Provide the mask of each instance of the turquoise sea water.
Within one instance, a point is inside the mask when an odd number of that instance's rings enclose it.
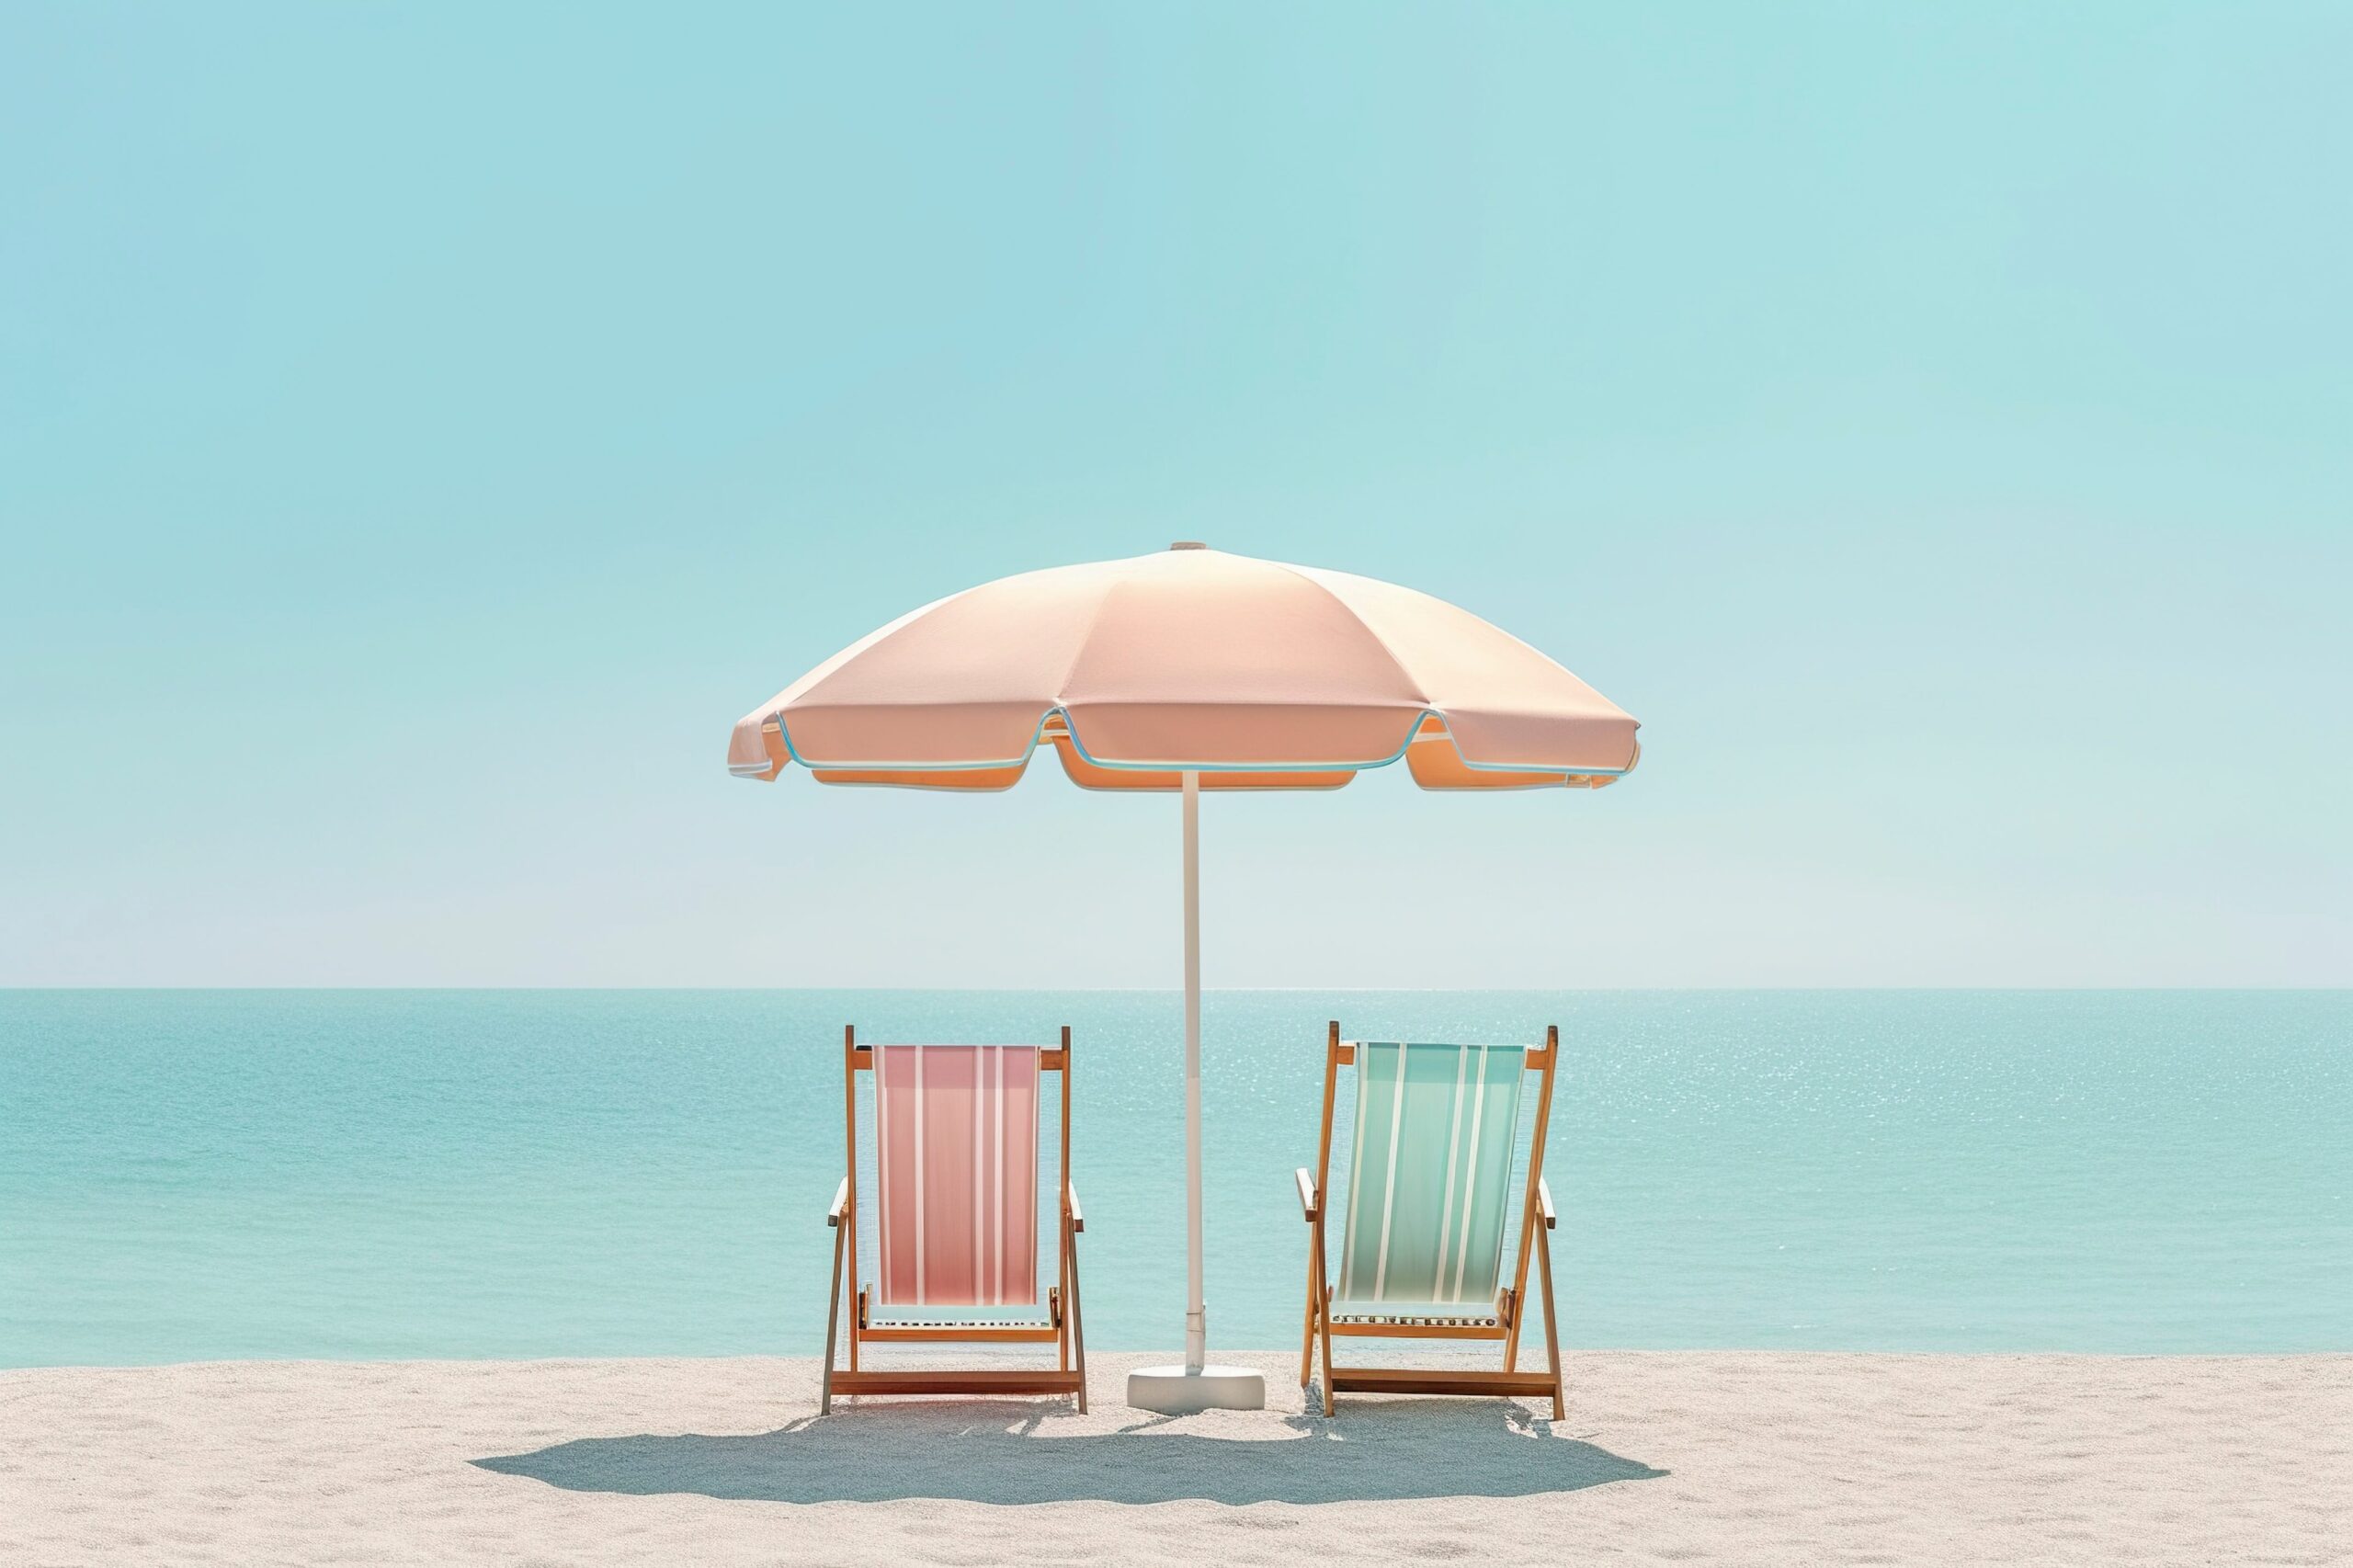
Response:
[[[1089,1222],[1083,1251],[1090,1344],[1107,1349],[1177,1346],[1183,1281],[1178,1000],[1168,994],[476,992],[0,992],[0,1366],[259,1357],[380,1358],[812,1352],[822,1341],[829,1235],[822,1216],[840,1173],[840,1026],[873,1040],[1050,1040],[1062,1022],[1076,1029],[1076,1172]],[[2353,1349],[2353,993],[1222,993],[1205,1009],[1212,1344],[1239,1349],[1290,1343],[1299,1324],[1305,1245],[1289,1172],[1313,1158],[1325,1018],[1353,1036],[1531,1040],[1557,1020],[1566,1049],[1547,1168],[1562,1211],[1558,1266],[1566,1342],[1585,1346],[2255,1351]]]

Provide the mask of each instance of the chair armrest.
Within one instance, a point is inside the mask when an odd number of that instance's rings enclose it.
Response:
[[[1071,1221],[1073,1232],[1084,1233],[1084,1216],[1074,1187],[1074,1183],[1066,1182],[1064,1186],[1064,1209]]]
[[[1542,1223],[1548,1231],[1556,1227],[1556,1216],[1548,1186],[1544,1178],[1540,1176],[1537,1194],[1539,1213]]]
[[[1303,1220],[1313,1223],[1318,1217],[1318,1195],[1314,1181],[1304,1167],[1295,1169],[1295,1181],[1302,1208]]]
[[[849,1186],[846,1176],[838,1186],[826,1221],[830,1227],[839,1227],[847,1207]]]

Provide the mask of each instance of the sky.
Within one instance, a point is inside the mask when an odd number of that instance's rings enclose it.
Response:
[[[1425,795],[1396,767],[1333,793],[1204,803],[1204,982],[1215,986],[2338,986],[2353,983],[2353,10],[2340,5],[1604,6],[134,6],[13,3],[0,9],[0,984],[1175,986],[1178,976],[1176,803],[1083,793],[1046,767],[1009,794],[965,798],[732,780],[722,764],[732,721],[816,662],[916,604],[1018,570],[1158,551],[1176,539],[1403,582],[1461,604],[1552,653],[1644,722],[1641,770],[1601,792]]]

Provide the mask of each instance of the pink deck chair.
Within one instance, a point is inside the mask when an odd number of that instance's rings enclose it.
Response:
[[[1087,1409],[1074,1239],[1085,1224],[1069,1174],[1070,1028],[1062,1028],[1060,1047],[858,1044],[853,1026],[845,1029],[846,1171],[827,1220],[836,1233],[821,1411],[829,1412],[834,1394],[1074,1394],[1082,1414]],[[942,1321],[938,1310],[1033,1308],[1039,1304],[1038,1143],[1041,1077],[1059,1074],[1061,1102],[1058,1282],[1046,1292],[1042,1317]],[[1056,1345],[1055,1369],[875,1370],[861,1367],[862,1345],[939,1342]],[[858,1075],[864,1071],[874,1077],[877,1192],[873,1199],[878,1280],[856,1287],[848,1335],[848,1368],[835,1369],[835,1353],[842,1305],[858,1259]],[[918,1321],[882,1316],[893,1309],[925,1313]]]

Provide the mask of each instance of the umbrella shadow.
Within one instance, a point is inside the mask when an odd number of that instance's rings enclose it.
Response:
[[[574,1491],[642,1495],[675,1494],[802,1504],[927,1499],[1008,1505],[1081,1500],[1142,1505],[1176,1501],[1318,1503],[1471,1496],[1519,1497],[1659,1477],[1668,1473],[1561,1433],[1514,1403],[1355,1401],[1340,1420],[1289,1416],[1284,1437],[1229,1438],[1162,1429],[1169,1423],[1153,1419],[1116,1431],[1056,1432],[1078,1421],[1017,1402],[926,1403],[858,1408],[752,1436],[647,1435],[575,1439],[525,1454],[473,1460],[477,1467]]]

